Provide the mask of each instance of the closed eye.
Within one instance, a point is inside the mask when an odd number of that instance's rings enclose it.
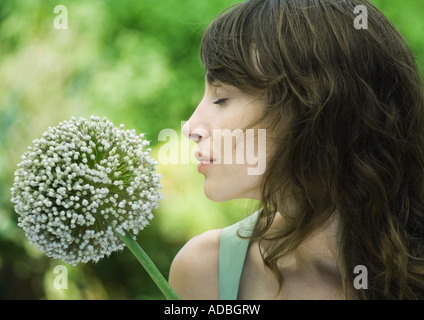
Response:
[[[224,103],[229,99],[226,98],[224,99],[219,99],[213,102],[213,104],[214,104],[220,105]]]

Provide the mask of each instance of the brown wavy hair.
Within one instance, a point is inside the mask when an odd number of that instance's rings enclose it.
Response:
[[[274,271],[282,285],[283,281],[276,264],[278,258],[293,250],[312,233],[332,219],[336,209],[339,213],[340,222],[338,252],[342,262],[340,270],[346,292],[355,299],[424,299],[424,106],[423,85],[413,53],[404,38],[388,19],[368,1],[358,0],[251,0],[234,6],[223,12],[208,26],[201,43],[201,59],[209,82],[219,81],[237,87],[246,92],[261,92],[267,95],[268,103],[267,110],[262,119],[270,120],[273,135],[278,137],[278,148],[268,163],[263,179],[261,213],[252,238],[262,240],[278,211],[287,218],[285,226],[274,239],[275,245],[262,254],[266,265]],[[368,290],[353,290],[354,267],[362,264],[368,269]],[[354,8],[358,5],[365,5],[368,11],[368,29],[356,29]],[[285,210],[285,201],[289,198],[295,205],[295,213]],[[289,125],[280,125],[289,118]]]

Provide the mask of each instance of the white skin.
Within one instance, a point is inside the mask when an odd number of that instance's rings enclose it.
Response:
[[[262,175],[247,175],[248,164],[222,163],[222,146],[213,141],[213,129],[231,129],[244,128],[261,115],[265,107],[265,101],[247,94],[232,86],[219,83],[213,85],[206,83],[204,97],[183,129],[185,135],[198,143],[198,160],[213,159],[221,164],[214,164],[205,168],[201,173],[205,175],[204,191],[207,197],[214,201],[224,201],[240,198],[260,199]],[[278,260],[278,268],[284,279],[284,287],[278,292],[278,283],[273,273],[264,265],[257,242],[252,242],[248,250],[241,279],[238,298],[243,299],[335,299],[344,298],[342,287],[335,256],[337,222],[336,218],[301,244],[293,253]],[[218,274],[219,241],[221,230],[211,230],[193,238],[182,248],[175,258],[170,269],[169,282],[181,299],[219,299]],[[267,235],[277,231],[283,223],[283,217],[278,213]],[[267,134],[267,154],[261,156],[269,157],[273,149],[271,137]],[[265,250],[270,243],[265,242],[262,245]],[[235,141],[233,148],[237,146]]]
[[[246,158],[237,161],[237,152],[244,151],[243,156],[245,156],[247,143],[258,147],[258,139],[249,139],[242,133],[247,127],[257,133],[258,126],[252,128],[248,125],[260,116],[264,110],[265,100],[245,93],[235,87],[219,83],[212,85],[206,82],[204,96],[200,103],[189,120],[182,129],[185,136],[197,142],[198,146],[196,156],[202,163],[213,162],[213,166],[209,166],[202,171],[205,177],[204,192],[209,199],[219,202],[239,198],[259,199],[258,189],[263,175],[248,175],[248,168],[256,167],[256,164],[249,164]],[[259,154],[258,157],[266,157],[266,154]],[[231,139],[230,133],[235,136]]]

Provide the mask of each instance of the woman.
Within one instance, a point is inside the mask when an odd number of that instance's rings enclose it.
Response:
[[[198,143],[199,170],[205,177],[205,193],[213,201],[224,201],[240,197],[260,200],[260,210],[248,220],[229,228],[209,231],[190,240],[174,259],[170,272],[170,283],[182,299],[424,299],[424,109],[423,86],[414,57],[404,39],[390,22],[369,2],[361,0],[251,0],[230,8],[215,19],[205,32],[201,47],[201,58],[206,70],[205,96],[184,128],[187,136]],[[258,156],[266,158],[266,171],[258,175],[247,174],[246,169],[253,166],[246,161],[222,162],[223,145],[214,133],[242,129],[242,133],[232,140],[233,152],[240,143],[251,144],[260,141],[259,128],[266,129],[266,151]],[[366,28],[358,28],[358,5],[365,5],[368,21]],[[255,130],[254,138],[247,139],[247,129]]]

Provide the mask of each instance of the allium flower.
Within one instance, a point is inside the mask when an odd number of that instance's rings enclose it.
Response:
[[[160,192],[160,175],[154,170],[157,162],[150,157],[149,141],[145,140],[143,134],[137,136],[134,130],[125,130],[123,125],[116,129],[109,120],[91,116],[91,121],[83,118],[61,122],[57,127],[49,128],[40,139],[34,140],[32,145],[22,157],[22,162],[18,164],[12,190],[12,201],[19,216],[19,225],[24,231],[30,242],[49,257],[58,258],[67,263],[74,265],[91,261],[96,262],[108,255],[125,247],[120,235],[127,235],[134,239],[153,217],[152,210],[158,207],[158,203],[162,196]]]

